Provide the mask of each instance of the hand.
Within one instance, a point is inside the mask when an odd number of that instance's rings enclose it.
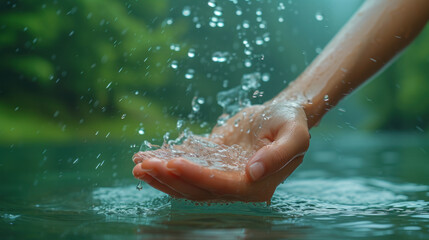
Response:
[[[225,125],[214,128],[209,138],[213,142],[230,146],[236,144],[240,146],[247,152],[256,152],[245,166],[245,171],[233,170],[221,170],[205,167],[192,162],[182,157],[177,157],[167,149],[161,149],[156,152],[140,152],[134,155],[133,159],[136,165],[132,171],[135,177],[144,181],[153,187],[174,197],[202,201],[217,200],[226,200],[252,202],[269,202],[277,186],[285,180],[296,168],[302,162],[303,156],[308,147],[310,136],[308,132],[307,119],[301,105],[290,103],[285,104],[273,102],[262,105],[255,105],[244,109],[227,121]],[[160,154],[170,159],[166,161],[157,158]],[[181,149],[186,152],[186,146]],[[233,162],[236,159],[228,159]]]

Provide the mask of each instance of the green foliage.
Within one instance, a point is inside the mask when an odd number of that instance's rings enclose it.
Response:
[[[429,129],[429,100],[428,96],[429,88],[429,44],[429,27],[426,27],[413,43],[409,46],[396,62],[383,73],[367,86],[363,90],[362,95],[365,95],[373,101],[366,101],[367,105],[375,111],[373,120],[370,124],[370,128],[389,130],[404,130]],[[367,99],[363,96],[362,99]]]
[[[153,118],[157,118],[158,128],[171,124],[172,119],[165,117],[157,96],[146,95],[147,91],[155,92],[171,83],[173,76],[171,71],[165,70],[166,64],[161,65],[156,63],[167,63],[170,58],[169,46],[171,39],[180,38],[187,26],[177,23],[174,28],[166,26],[163,21],[169,9],[167,0],[147,1],[87,0],[73,0],[57,1],[36,0],[32,1],[7,1],[0,4],[0,72],[1,76],[0,107],[1,141],[41,139],[86,139],[96,138],[95,131],[110,133],[110,138],[138,137],[136,129],[148,125],[145,138],[156,136]],[[164,102],[175,102],[167,97]],[[154,16],[158,16],[158,20],[153,22]],[[122,104],[126,99],[128,104]],[[150,105],[158,107],[146,107]]]
[[[222,16],[218,16],[226,24],[222,27],[211,27],[210,22],[214,14],[214,8],[208,6],[206,1],[132,0],[7,0],[0,3],[0,143],[52,140],[65,141],[77,140],[82,141],[101,140],[140,141],[155,138],[159,139],[164,132],[176,128],[176,118],[186,119],[191,111],[191,100],[195,97],[205,97],[205,103],[191,121],[185,123],[196,132],[208,131],[222,111],[216,104],[216,95],[219,91],[239,85],[243,74],[257,72],[269,74],[270,81],[262,83],[260,90],[264,96],[252,100],[256,103],[261,103],[275,95],[296,77],[306,67],[344,22],[330,20],[329,11],[333,11],[327,1],[302,2],[296,1],[284,10],[279,10],[277,5],[269,1],[218,1],[218,6],[222,7]],[[425,95],[429,88],[428,75],[429,31],[427,28],[400,59],[361,93],[361,99],[371,98],[370,107],[375,109],[377,118],[372,127],[386,129],[411,129],[429,127],[429,100]],[[229,53],[229,60],[224,63],[213,63],[212,56],[216,51]],[[325,21],[316,21],[313,16],[316,11],[326,12]],[[255,38],[269,37],[266,44],[255,45]],[[251,54],[245,53],[244,40],[251,42]],[[191,68],[194,72],[194,79],[187,79],[183,76]],[[182,11],[186,5],[193,13],[189,16],[183,16]],[[192,47],[195,51],[195,58],[187,58],[187,52]],[[180,66],[174,70],[169,66],[174,59]],[[255,14],[257,9],[264,13],[259,21]],[[253,62],[251,67],[244,67],[244,59]],[[242,26],[245,19],[250,27],[246,30]],[[179,46],[179,50],[171,49],[172,44]],[[242,14],[236,15],[237,8],[243,10]],[[144,136],[139,135],[139,130],[144,130]],[[261,20],[267,27],[260,27]],[[349,8],[350,15],[354,9]],[[167,23],[170,18],[173,23]]]

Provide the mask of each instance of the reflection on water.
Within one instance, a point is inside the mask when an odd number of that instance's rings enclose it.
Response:
[[[131,154],[124,154],[127,162],[122,173],[121,165],[108,159],[109,151],[104,151],[105,164],[96,170],[84,155],[79,155],[79,164],[71,164],[76,157],[77,148],[37,150],[24,148],[11,154],[9,150],[1,152],[8,160],[23,159],[22,152],[58,152],[58,155],[49,155],[44,165],[28,165],[33,171],[7,171],[1,176],[0,223],[1,239],[32,239],[65,238],[69,239],[90,238],[108,239],[112,238],[129,239],[143,238],[152,239],[199,239],[203,238],[226,239],[267,239],[342,239],[346,238],[429,239],[429,183],[427,153],[418,149],[427,149],[426,141],[400,143],[372,137],[364,141],[360,139],[344,139],[329,144],[314,142],[302,165],[284,184],[280,185],[273,198],[272,204],[268,206],[264,203],[197,204],[189,201],[174,199],[145,185],[141,191],[136,190],[136,182],[129,173],[133,163],[128,159]],[[19,168],[19,161],[6,161],[1,164],[3,169]],[[50,158],[54,164],[62,159],[72,159],[60,165],[49,165]],[[79,147],[80,151],[95,152],[94,147]],[[346,147],[342,142],[354,142],[359,148]],[[113,155],[119,149],[111,149]]]

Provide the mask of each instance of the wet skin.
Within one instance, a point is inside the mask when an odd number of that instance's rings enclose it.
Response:
[[[154,157],[151,152],[140,152],[134,155],[133,159],[136,165],[132,171],[135,177],[144,181],[153,187],[174,197],[201,201],[220,200],[258,202],[269,202],[277,186],[287,178],[298,166],[302,162],[303,156],[308,147],[310,135],[309,135],[305,113],[298,104],[278,104],[268,103],[268,104],[252,106],[243,110],[228,120],[224,126],[215,127],[209,139],[218,144],[232,145],[237,144],[249,151],[256,151],[247,164],[245,171],[225,171],[203,167],[183,158],[174,158],[167,161]],[[170,151],[167,149],[161,149],[155,151]]]

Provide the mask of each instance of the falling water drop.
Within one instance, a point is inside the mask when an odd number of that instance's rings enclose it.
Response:
[[[244,61],[244,66],[249,68],[250,67],[252,66],[251,60],[247,59]]]
[[[229,53],[227,52],[214,52],[212,56],[212,61],[214,62],[218,62],[220,63],[225,62],[229,59],[228,58]]]
[[[191,48],[188,50],[188,57],[191,58],[195,57],[195,49]]]
[[[195,73],[194,69],[188,69],[185,75],[185,78],[188,79],[192,79],[194,77],[194,73]]]
[[[138,186],[137,184],[136,189],[140,191],[140,189],[141,191],[143,187],[142,186],[142,181],[139,181]]]
[[[217,6],[216,5],[215,1],[214,0],[210,0],[209,2],[208,0],[208,6],[213,7]]]
[[[191,11],[190,7],[186,6],[185,6],[182,11],[182,15],[185,16],[190,16],[191,12]]]
[[[250,25],[249,21],[245,20],[244,20],[242,24],[243,28],[247,28],[246,29],[250,27]]]
[[[322,21],[324,18],[324,17],[321,12],[317,12],[315,15],[315,19],[318,21]]]
[[[222,8],[220,7],[216,7],[216,9],[214,11],[214,15],[218,16],[222,16]]]
[[[177,69],[178,67],[178,62],[175,60],[173,60],[170,65],[172,67],[170,68]]]
[[[264,73],[264,75],[263,73],[261,78],[263,82],[268,82],[270,79],[270,74],[268,73]]]
[[[145,131],[144,132],[144,128],[140,128],[138,131],[139,136],[140,135],[144,135]]]
[[[262,38],[261,37],[257,37],[255,40],[256,45],[262,45],[264,42]]]
[[[197,100],[197,103],[200,104],[204,104],[205,103],[205,99],[203,97],[199,97]]]

